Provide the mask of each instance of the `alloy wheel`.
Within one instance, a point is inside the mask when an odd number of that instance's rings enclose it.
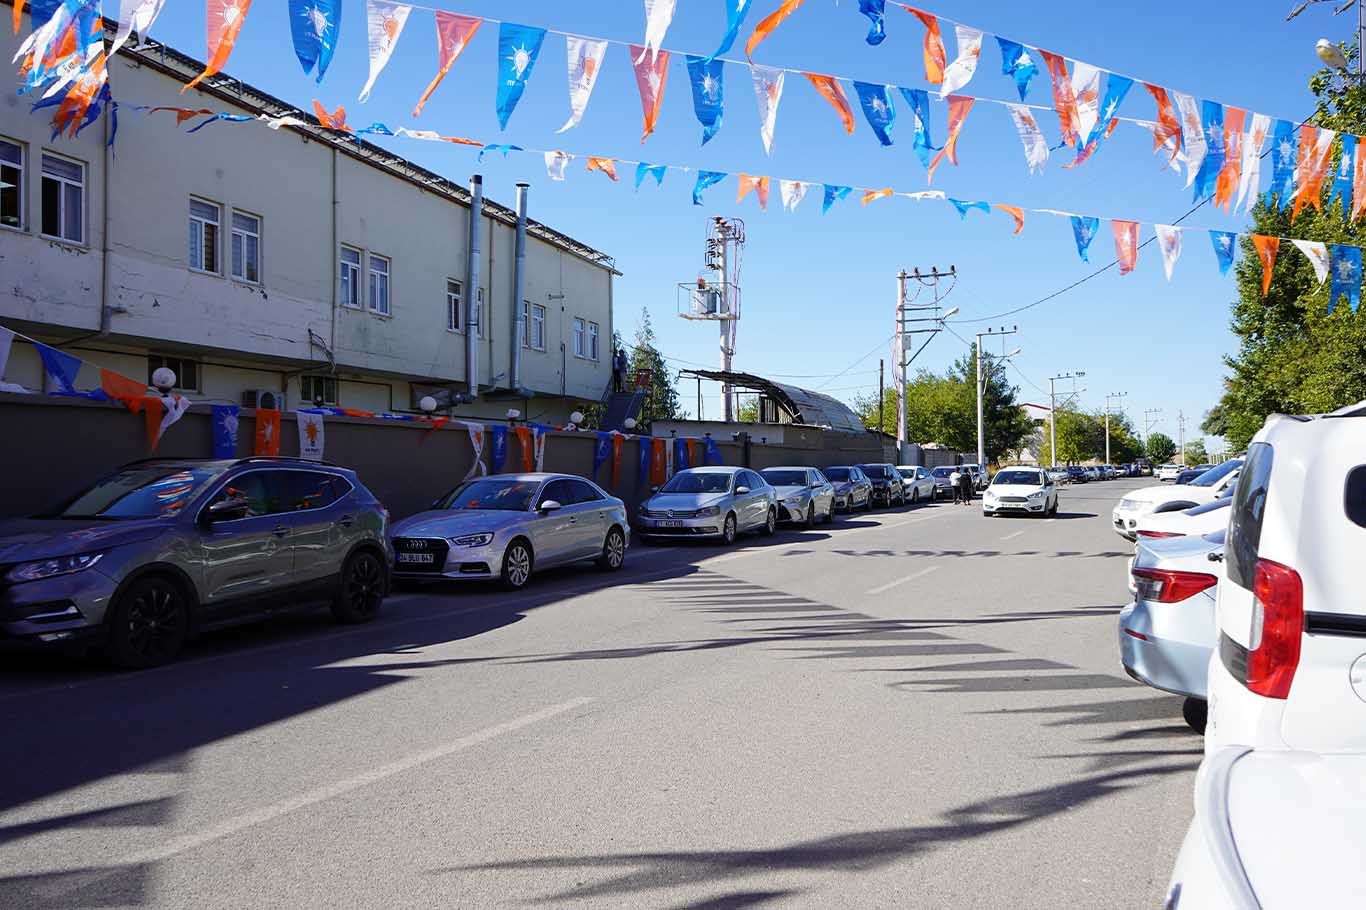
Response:
[[[125,640],[129,651],[142,662],[152,665],[169,660],[179,649],[187,627],[187,615],[181,595],[168,583],[157,581],[138,590],[127,611]]]
[[[505,567],[504,571],[505,579],[509,586],[515,589],[523,588],[529,579],[531,571],[531,554],[524,544],[517,542],[510,547],[505,558]]]
[[[604,553],[605,567],[610,570],[615,570],[621,567],[624,561],[625,543],[624,538],[620,531],[614,528],[609,533],[604,546]]]
[[[382,573],[377,559],[369,553],[360,553],[352,560],[350,571],[346,580],[346,597],[353,613],[357,618],[364,619],[372,617],[378,610],[384,594],[384,587]]]

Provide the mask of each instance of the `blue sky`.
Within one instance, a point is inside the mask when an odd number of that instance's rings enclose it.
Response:
[[[393,58],[366,105],[355,103],[367,73],[365,3],[346,0],[337,55],[321,87],[294,59],[283,0],[256,0],[226,71],[307,110],[315,97],[330,109],[345,105],[353,126],[376,121],[526,147],[775,176],[773,197],[765,213],[752,197],[736,206],[734,179],[709,191],[705,207],[690,204],[691,174],[672,173],[633,192],[630,168],[619,185],[571,163],[567,181],[547,180],[540,155],[488,156],[476,165],[475,151],[402,139],[383,140],[393,150],[459,181],[483,172],[488,194],[510,204],[518,180],[532,183],[531,215],[613,255],[623,273],[614,291],[618,326],[630,338],[642,307],[649,307],[661,348],[676,369],[718,363],[716,327],[677,318],[675,284],[697,277],[708,215],[742,216],[748,232],[742,279],[745,314],[738,331],[737,368],[820,389],[846,400],[876,390],[878,357],[889,357],[897,269],[955,264],[961,276],[950,303],[961,308],[957,331],[966,338],[989,325],[1018,326],[1010,345],[1022,347],[1014,374],[1024,400],[1046,403],[1047,377],[1085,370],[1083,406],[1096,407],[1112,392],[1128,392],[1121,404],[1141,426],[1145,409],[1163,409],[1154,429],[1177,435],[1177,411],[1186,413],[1188,438],[1221,392],[1222,355],[1232,349],[1228,306],[1236,293],[1233,276],[1220,277],[1205,229],[1241,230],[1247,221],[1206,207],[1186,221],[1185,251],[1169,284],[1155,244],[1142,249],[1136,272],[1121,277],[1116,269],[1038,307],[990,323],[969,323],[1038,300],[1112,259],[1113,243],[1103,222],[1089,266],[1077,257],[1067,219],[1034,214],[1013,237],[1008,217],[972,211],[964,222],[948,204],[892,198],[863,207],[852,197],[822,216],[817,190],[792,214],[781,211],[776,176],[858,186],[930,189],[910,143],[909,116],[886,149],[876,141],[846,84],[859,123],[847,137],[832,110],[803,78],[789,74],[778,116],[772,157],[765,157],[749,72],[728,64],[725,83],[725,118],[718,136],[700,147],[700,131],[680,53],[673,63],[656,133],[640,145],[641,105],[625,47],[611,47],[585,117],[576,130],[554,134],[568,117],[564,39],[549,35],[524,97],[505,131],[499,132],[494,106],[497,28],[486,24],[415,121],[410,111],[436,69],[435,27],[430,13],[415,9]],[[1017,101],[1011,79],[1001,74],[995,34],[1195,95],[1284,118],[1301,118],[1313,109],[1306,81],[1315,69],[1314,40],[1350,37],[1349,16],[1332,18],[1328,5],[1285,23],[1289,0],[1184,3],[1180,9],[1149,4],[1035,4],[992,0],[972,4],[924,1],[931,13],[959,19],[988,33],[969,95]],[[968,117],[959,143],[959,168],[944,162],[932,186],[955,197],[1168,224],[1191,207],[1184,177],[1165,169],[1151,153],[1151,137],[1133,124],[1124,124],[1086,165],[1068,171],[1061,151],[1039,176],[1031,176],[1006,109],[978,103]],[[925,87],[920,41],[925,30],[910,16],[889,3],[886,42],[872,48],[855,0],[809,0],[756,51],[755,62],[911,87]],[[644,6],[636,0],[429,0],[429,5],[597,37],[639,42],[644,34]],[[682,0],[663,47],[706,55],[724,30],[723,0]],[[152,33],[203,59],[204,4],[170,2]],[[945,333],[934,340],[916,364],[942,370],[966,348]],[[1120,114],[1150,119],[1155,112],[1146,92],[1136,85]],[[728,56],[741,57],[744,38],[777,0],[756,0],[738,45]],[[935,142],[943,143],[947,107],[936,101],[931,112]],[[1030,103],[1050,103],[1046,76],[1035,78]],[[184,142],[213,142],[214,129],[256,129],[252,125],[211,127]],[[1056,117],[1039,114],[1050,143],[1056,143]],[[682,387],[685,406],[696,411],[695,387]],[[708,417],[717,417],[714,396],[704,402]],[[951,60],[952,26],[943,26]]]

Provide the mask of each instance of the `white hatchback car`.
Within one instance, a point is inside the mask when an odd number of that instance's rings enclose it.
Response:
[[[1148,486],[1128,493],[1121,499],[1112,512],[1113,530],[1130,541],[1135,539],[1139,522],[1144,516],[1154,513],[1182,511],[1212,502],[1234,486],[1243,463],[1240,458],[1226,462],[1204,473],[1189,484]]]
[[[1008,514],[1056,515],[1059,505],[1057,486],[1042,469],[1031,467],[1004,468],[997,473],[983,495],[982,501],[983,515],[988,516]]]
[[[923,500],[927,501],[934,500],[936,493],[936,484],[934,478],[924,466],[905,465],[896,466],[896,470],[902,477],[905,490],[905,499],[907,503],[915,504]]]
[[[1159,466],[1154,472],[1154,477],[1160,481],[1174,481],[1179,474],[1184,469],[1182,465],[1172,463]]]

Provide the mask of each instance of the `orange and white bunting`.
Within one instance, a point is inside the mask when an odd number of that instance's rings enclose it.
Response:
[[[1112,220],[1112,231],[1114,236],[1116,255],[1121,275],[1127,275],[1133,271],[1136,263],[1138,248],[1139,223],[1131,221]]]
[[[761,208],[766,210],[770,187],[770,178],[766,176],[753,176],[745,174],[738,174],[737,204],[743,201],[752,190],[759,200]]]
[[[1021,234],[1024,224],[1024,209],[1021,207],[994,203],[992,207],[1009,215],[1014,219],[1015,225],[1012,234]]]
[[[352,128],[346,124],[346,112],[344,107],[339,106],[335,112],[328,112],[316,98],[313,102],[313,109],[321,127],[342,132],[353,132]]]
[[[1292,213],[1292,222],[1304,206],[1311,205],[1317,210],[1321,210],[1321,194],[1322,186],[1330,171],[1332,146],[1338,132],[1306,124],[1301,127],[1301,131],[1296,178],[1296,188]]]
[[[439,65],[438,72],[421,97],[413,112],[414,117],[419,115],[430,97],[455,62],[467,46],[484,20],[477,18],[439,11],[435,13],[437,29]]]
[[[1065,60],[1059,55],[1040,49],[1040,54],[1044,58],[1051,81],[1055,111],[1058,115],[1062,140],[1063,144],[1075,147],[1079,140],[1078,116],[1074,91],[1069,77]]]
[[[663,96],[667,81],[670,55],[668,51],[659,51],[646,61],[646,49],[636,45],[630,45],[634,69],[642,106],[643,120],[642,145],[654,130],[659,114]]]
[[[556,133],[562,133],[578,125],[581,120],[595,85],[609,41],[569,35],[566,39],[568,66],[568,79],[571,113],[568,121]]]
[[[411,6],[384,0],[368,0],[367,14],[368,28],[369,74],[358,99],[362,103],[367,101],[377,78],[387,65],[412,10]]]
[[[1254,113],[1245,137],[1241,141],[1242,162],[1240,167],[1239,184],[1233,210],[1244,208],[1246,202],[1246,210],[1250,210],[1257,197],[1260,184],[1260,169],[1262,153],[1270,130],[1270,117],[1264,114]],[[1358,156],[1357,165],[1360,172],[1361,156]],[[1366,184],[1361,185],[1366,190]]]
[[[965,119],[973,104],[975,99],[969,96],[950,95],[947,99],[949,110],[948,136],[943,147],[931,162],[928,168],[928,182],[932,182],[934,172],[940,162],[946,157],[957,167],[957,142]]]
[[[940,91],[941,96],[952,94],[967,85],[974,75],[980,58],[983,33],[979,30],[959,24],[954,26],[958,47],[958,56],[944,71],[942,85]]]
[[[1262,285],[1262,296],[1266,296],[1269,290],[1275,263],[1278,254],[1280,243],[1280,237],[1252,234],[1250,236],[1263,268]]]
[[[228,61],[251,5],[252,0],[207,0],[207,25],[206,32],[209,60],[203,72],[181,89],[182,94],[205,79],[221,71]]]
[[[761,137],[766,154],[771,154],[778,107],[784,88],[785,71],[781,69],[750,64],[758,106]]]
[[[891,196],[895,191],[891,188],[883,188],[879,189],[869,189],[864,191],[861,200],[861,204],[865,206],[874,201]]]
[[[633,62],[640,64],[648,53],[652,62],[661,54],[660,49],[675,12],[676,0],[643,0],[647,20],[644,47],[632,46]]]
[[[803,72],[823,98],[834,108],[839,116],[847,134],[852,135],[855,127],[855,120],[847,97],[838,80],[832,76]]]
[[[597,171],[603,173],[616,183],[619,179],[616,169],[616,160],[611,158],[595,157],[590,156],[586,160],[586,171]]]
[[[779,8],[760,22],[749,38],[746,45],[746,59],[750,59],[755,48],[763,41],[789,16],[802,4],[805,0],[784,0]]]
[[[1240,182],[1241,170],[1244,159],[1242,154],[1243,130],[1247,111],[1227,104],[1224,109],[1223,135],[1225,146],[1225,162],[1217,177],[1214,205],[1232,211],[1234,193]]]
[[[1160,252],[1162,256],[1165,274],[1168,281],[1172,280],[1174,266],[1182,251],[1182,228],[1171,225],[1154,224],[1154,228]]]
[[[926,79],[930,84],[939,85],[944,81],[946,66],[946,54],[937,17],[931,14],[903,5],[903,8],[918,18],[926,28],[926,34],[923,40],[923,51]]]

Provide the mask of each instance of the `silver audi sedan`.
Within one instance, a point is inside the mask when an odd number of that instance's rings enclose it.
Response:
[[[534,570],[592,559],[604,571],[617,571],[623,564],[630,533],[625,504],[581,476],[535,473],[489,476],[464,482],[432,504],[430,509],[395,523],[391,532],[395,556],[395,578],[402,580],[499,580],[507,589],[518,590],[527,584]]]
[[[740,532],[756,530],[768,537],[775,533],[778,517],[778,499],[776,491],[760,474],[747,468],[715,466],[689,469],[678,472],[639,507],[638,528],[642,541],[663,537],[715,538],[726,544],[732,544]]]
[[[766,468],[760,473],[775,489],[779,500],[780,518],[785,521],[804,524],[808,527],[813,527],[819,522],[830,522],[834,520],[835,496],[833,485],[815,468],[798,466]]]

